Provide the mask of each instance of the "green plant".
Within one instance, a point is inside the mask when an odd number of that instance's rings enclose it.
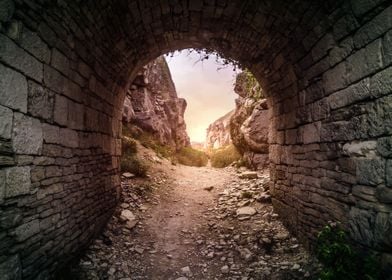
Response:
[[[234,162],[239,160],[241,159],[241,155],[240,154],[237,150],[235,146],[231,144],[225,147],[216,150],[212,150],[211,155],[211,166],[213,167],[222,168],[228,166]]]
[[[125,136],[122,139],[122,155],[125,156],[135,154],[137,153],[137,142],[133,139],[129,137]]]
[[[134,155],[129,155],[127,156],[123,156],[121,159],[121,171],[124,172],[129,172],[134,174],[137,176],[141,177],[145,177],[149,168],[149,165],[144,161],[138,158]]]
[[[173,159],[175,163],[177,162],[184,165],[202,167],[200,166],[205,166],[208,162],[208,156],[203,152],[195,149],[191,147],[185,147],[181,149],[175,154],[174,159]]]
[[[323,280],[359,280],[363,279],[370,280],[374,280],[379,279],[379,267],[376,257],[365,252],[362,252],[351,246],[350,242],[345,231],[341,229],[339,225],[335,223],[330,223],[321,230],[318,235],[316,253],[318,258],[323,265],[319,278]]]

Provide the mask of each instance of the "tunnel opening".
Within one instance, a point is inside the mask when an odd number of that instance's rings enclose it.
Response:
[[[274,207],[290,229],[307,242],[313,243],[318,230],[330,220],[339,221],[357,244],[377,252],[387,270],[391,267],[391,103],[391,6],[389,1],[278,1],[176,1],[76,1],[38,2],[5,0],[0,2],[0,125],[0,171],[1,243],[0,267],[3,274],[15,279],[48,278],[59,265],[65,262],[90,240],[106,224],[119,198],[120,177],[118,171],[121,148],[121,109],[127,88],[141,67],[153,58],[170,50],[191,47],[208,47],[233,58],[251,70],[266,92],[272,112],[269,142],[271,189]]]

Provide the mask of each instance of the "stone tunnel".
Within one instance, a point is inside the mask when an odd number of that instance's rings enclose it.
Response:
[[[100,231],[112,213],[120,194],[119,161],[121,150],[121,114],[125,91],[140,67],[162,54],[183,48],[206,48],[238,62],[252,71],[264,89],[271,109],[269,134],[271,186],[275,210],[291,231],[311,245],[319,229],[331,220],[340,222],[358,244],[379,252],[385,264],[392,262],[392,3],[385,0],[329,0],[323,1],[287,0],[186,0],[66,0],[0,0],[0,274],[7,279],[46,279],[63,266],[89,243],[92,237]]]

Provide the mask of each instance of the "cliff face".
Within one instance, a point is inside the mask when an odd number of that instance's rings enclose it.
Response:
[[[262,98],[262,91],[257,82],[249,72],[242,72],[237,77],[234,90],[239,96],[236,100],[236,108],[230,120],[230,135],[233,143],[241,153],[248,165],[256,169],[267,167],[268,163],[268,123],[269,117],[268,112],[268,108],[266,100]]]
[[[231,142],[230,131],[230,120],[234,113],[234,109],[222,117],[218,119],[208,126],[207,131],[206,144],[206,148],[220,148],[224,146],[229,145]]]
[[[184,119],[184,113],[187,105],[186,100],[178,97],[169,69],[164,57],[161,56],[144,67],[138,74],[129,89],[124,103],[123,114],[123,122],[131,124],[150,134],[162,144],[170,146],[177,149],[190,145],[189,137],[186,131],[186,125]]]

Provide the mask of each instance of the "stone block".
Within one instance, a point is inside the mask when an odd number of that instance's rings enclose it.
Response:
[[[376,195],[378,200],[383,203],[391,204],[392,202],[392,188],[390,188],[383,186],[378,186],[376,190]]]
[[[50,51],[48,47],[41,39],[38,35],[37,33],[33,32],[25,27],[21,35],[20,40],[19,40],[22,47],[33,55],[39,60],[44,63],[49,64],[50,60]]]
[[[347,57],[350,55],[354,48],[354,45],[352,37],[349,37],[343,41],[338,45],[335,45],[333,49],[330,50],[329,57],[330,65],[333,66],[342,61]]]
[[[14,15],[15,7],[14,2],[11,0],[4,0],[0,2],[0,23],[3,22],[7,22],[11,20],[13,13]]]
[[[22,278],[22,267],[18,255],[12,255],[14,256],[7,257],[7,258],[4,262],[0,263],[0,274],[2,278],[2,280],[21,280]]]
[[[33,166],[31,170],[31,182],[36,183],[34,182],[38,182],[44,179],[45,177],[45,167],[39,166]]]
[[[342,62],[338,64],[333,68],[327,71],[323,74],[323,80],[325,93],[328,94],[343,88],[347,85],[347,74],[346,63]]]
[[[370,78],[370,91],[372,96],[375,97],[379,97],[390,94],[392,91],[392,83],[390,82],[392,79],[392,67],[390,67],[376,74]]]
[[[53,67],[59,71],[66,76],[69,76],[70,70],[70,64],[68,58],[63,54],[56,49],[52,49],[51,66]]]
[[[384,65],[388,65],[392,64],[392,30],[391,30],[385,34],[382,44],[383,44],[383,51]]]
[[[385,166],[385,160],[381,158],[374,158],[370,159],[366,158],[357,158],[356,163],[357,168],[356,170],[357,182],[360,184],[373,186],[374,185],[382,184],[384,182]]]
[[[384,251],[388,251],[390,252],[392,248],[392,213],[377,213],[377,214],[374,227],[374,233],[375,245],[379,248],[383,248]]]
[[[38,233],[40,229],[39,226],[39,220],[37,219],[30,221],[21,225],[15,229],[15,231],[16,239],[20,242],[24,241]]]
[[[17,45],[10,39],[4,35],[0,34],[0,60],[10,65],[16,69],[23,73],[27,76],[39,82],[43,80],[43,64],[36,59],[21,48]]]
[[[348,156],[364,156],[375,155],[376,148],[378,143],[374,140],[370,141],[356,141],[344,144],[343,149],[343,153]]]
[[[49,88],[51,90],[57,93],[63,93],[64,89],[65,81],[65,77],[61,75],[58,71],[48,65],[44,64],[44,80],[45,86]]]
[[[308,124],[301,127],[303,143],[306,144],[315,143],[320,142],[320,136],[321,122],[316,122],[314,123]]]
[[[61,128],[60,131],[60,138],[61,144],[67,147],[70,147],[75,148],[79,146],[79,139],[77,131],[71,129],[65,128]]]
[[[355,82],[367,76],[376,72],[383,67],[382,54],[382,43],[381,39],[378,39],[365,47],[365,48],[361,49],[349,57],[347,59],[347,72],[349,83]]]
[[[387,160],[386,167],[386,183],[388,187],[392,187],[392,160]]]
[[[320,39],[318,43],[313,47],[311,51],[312,55],[313,61],[317,61],[319,60],[323,57],[327,55],[329,50],[333,48],[336,44],[336,43],[332,34],[331,33],[327,33],[324,37]]]
[[[55,97],[54,114],[54,122],[64,126],[67,125],[68,121],[68,99],[60,95],[56,95]]]
[[[11,138],[12,126],[13,114],[12,110],[9,109],[0,105],[0,138],[9,139]]]
[[[53,117],[54,103],[54,94],[47,89],[36,83],[32,81],[28,81],[28,112],[33,116],[37,117],[42,118],[48,121],[52,121]]]
[[[83,105],[81,104],[70,101],[69,103],[68,110],[68,120],[67,125],[69,128],[81,130],[84,129],[84,111],[85,109]]]
[[[24,166],[26,167],[13,167],[5,169],[5,197],[8,198],[17,196],[29,193],[30,191],[31,184],[30,173],[30,167]]]
[[[0,170],[0,203],[2,203],[4,199],[5,195],[6,185],[6,174],[5,170]]]
[[[374,237],[373,231],[375,223],[375,214],[369,211],[357,208],[358,207],[352,207],[349,213],[349,227],[350,235],[353,239],[361,244],[369,246],[373,245]]]
[[[359,27],[359,24],[355,17],[351,13],[347,13],[346,15],[341,18],[334,24],[333,29],[334,36],[336,40],[339,40],[345,37],[355,30],[355,29]]]
[[[63,184],[59,183],[56,183],[49,186],[42,187],[38,190],[37,195],[37,199],[42,199],[49,195],[50,195],[62,192],[63,190]]]
[[[357,185],[352,188],[352,194],[356,197],[362,200],[373,202],[377,202],[376,193],[376,189],[373,187],[367,186]]]
[[[13,109],[19,110],[24,113],[27,112],[27,99],[28,95],[27,86],[27,82],[25,77],[19,73],[4,66],[0,62],[0,104],[9,107]]]
[[[13,146],[15,153],[20,154],[40,154],[42,150],[43,136],[41,124],[39,120],[35,119],[19,113],[14,113],[14,119],[12,139]]]
[[[45,143],[51,143],[58,144],[61,142],[60,139],[60,128],[56,126],[44,123],[43,125],[42,123],[43,137]]]
[[[92,71],[90,67],[86,64],[84,62],[80,61],[78,64],[78,72],[84,77],[88,79],[89,78]]]
[[[392,28],[392,6],[385,9],[370,21],[363,26],[355,33],[354,38],[355,47],[358,49],[363,47],[365,45],[379,37],[390,29]],[[371,0],[367,2],[372,2]]]
[[[384,2],[384,0],[371,0],[373,1],[365,0],[351,0],[351,5],[354,13],[357,17],[361,17],[362,16],[366,13]]]
[[[63,85],[63,89],[62,90],[63,94],[72,99],[78,102],[82,102],[82,92],[80,86],[74,82],[68,79],[65,79],[65,81]]]
[[[332,110],[341,108],[370,97],[371,96],[370,85],[370,79],[364,79],[359,82],[344,89],[336,92],[328,96],[328,104]]]

